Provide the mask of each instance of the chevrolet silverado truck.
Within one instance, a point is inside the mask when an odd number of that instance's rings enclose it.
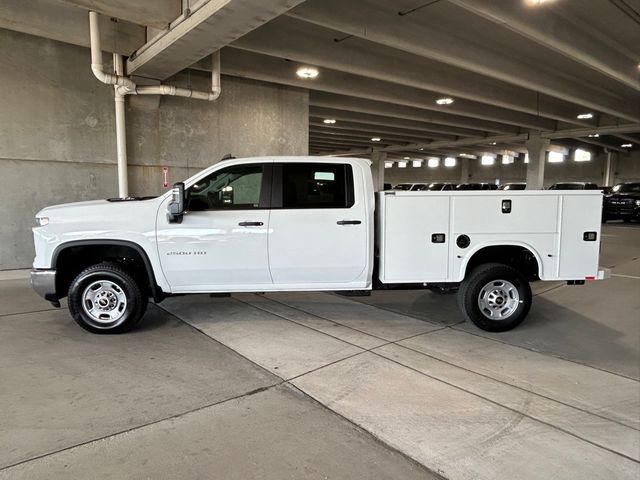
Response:
[[[34,290],[57,307],[66,295],[71,316],[82,327],[94,333],[120,333],[132,329],[144,314],[150,298],[156,303],[173,294],[296,291],[339,291],[365,295],[373,289],[428,288],[457,291],[463,317],[486,331],[505,331],[523,322],[532,304],[531,281],[565,281],[574,285],[605,277],[598,267],[602,195],[600,191],[374,191],[370,162],[365,159],[324,157],[262,157],[224,160],[180,183],[159,197],[98,200],[47,207],[37,213],[34,229],[35,255],[31,279]]]

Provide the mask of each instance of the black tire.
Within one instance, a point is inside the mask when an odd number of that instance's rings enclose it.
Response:
[[[517,270],[507,265],[496,263],[488,263],[476,267],[462,283],[458,295],[458,304],[466,319],[470,321],[483,330],[493,332],[501,332],[510,330],[517,326],[526,318],[532,303],[532,294],[530,286],[526,278]],[[484,303],[488,303],[489,294],[486,292],[493,287],[485,288],[492,282],[496,282],[496,291],[503,292],[504,282],[501,287],[500,281],[507,282],[517,291],[517,301],[514,293],[505,295],[496,295],[494,301],[495,309],[499,310],[501,304],[507,312],[507,302],[514,306],[511,313],[505,314],[505,318],[497,319],[491,319],[483,311],[480,305],[482,295]],[[484,311],[494,313],[491,308],[485,307]]]
[[[98,334],[117,334],[129,331],[137,324],[145,312],[148,305],[148,297],[142,294],[141,288],[134,278],[126,269],[115,263],[105,262],[88,267],[82,271],[71,283],[68,294],[68,303],[71,316],[81,327],[90,332]],[[118,315],[118,319],[104,318],[98,319],[99,315],[92,316],[89,311],[104,312],[103,317]],[[97,296],[103,296],[94,303],[88,297]],[[98,302],[106,302],[105,309],[101,310]],[[102,280],[105,284],[98,284]]]

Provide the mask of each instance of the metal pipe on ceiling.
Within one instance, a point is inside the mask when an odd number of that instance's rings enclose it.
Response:
[[[91,68],[95,77],[103,83],[114,86],[117,167],[118,171],[118,194],[120,198],[128,198],[128,168],[126,144],[126,129],[125,96],[130,94],[147,95],[167,95],[184,97],[210,101],[216,100],[221,95],[220,64],[220,51],[215,52],[212,57],[211,91],[203,91],[163,84],[152,86],[137,86],[135,82],[124,74],[122,55],[113,54],[114,74],[105,72],[103,64],[99,24],[99,14],[94,11],[89,11],[91,58]]]

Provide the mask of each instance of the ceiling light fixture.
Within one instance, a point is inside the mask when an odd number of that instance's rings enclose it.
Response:
[[[444,161],[444,166],[447,167],[455,167],[456,163],[456,158],[454,157],[446,157]]]
[[[622,148],[632,148],[633,144],[629,143],[626,143],[621,145]]]
[[[334,119],[325,119],[324,118],[323,123],[328,124],[335,124],[336,122],[336,120]]]
[[[427,164],[429,168],[436,168],[439,166],[440,160],[438,157],[430,157],[428,158],[428,162]]]
[[[577,115],[577,119],[591,119],[593,118],[593,114],[591,113],[583,113]]]
[[[402,159],[406,160],[410,160],[410,157],[407,156]]]
[[[589,134],[588,137],[593,138],[598,138],[599,136],[599,134]]]
[[[380,142],[381,140],[381,138],[379,137],[372,137],[370,140],[373,142]]]
[[[318,69],[314,67],[305,66],[303,67],[299,67],[296,72],[296,73],[300,78],[307,79],[314,79],[318,77],[319,73]]]
[[[444,97],[436,100],[436,103],[439,105],[449,105],[453,103],[454,101],[452,98],[448,97]]]

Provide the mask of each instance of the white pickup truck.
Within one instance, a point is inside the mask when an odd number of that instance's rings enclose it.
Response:
[[[323,157],[265,157],[224,160],[202,171],[159,197],[99,200],[47,207],[38,213],[33,231],[36,254],[31,277],[34,290],[58,307],[60,299],[68,295],[69,311],[78,324],[93,333],[120,333],[133,328],[145,312],[150,297],[157,303],[174,294],[293,291],[344,291],[365,295],[373,289],[408,288],[458,289],[459,302],[463,315],[483,330],[502,331],[516,327],[527,315],[533,300],[529,281],[560,280],[576,284],[605,277],[598,267],[602,194],[597,191],[437,191],[389,191],[374,193],[370,162],[364,159]]]

